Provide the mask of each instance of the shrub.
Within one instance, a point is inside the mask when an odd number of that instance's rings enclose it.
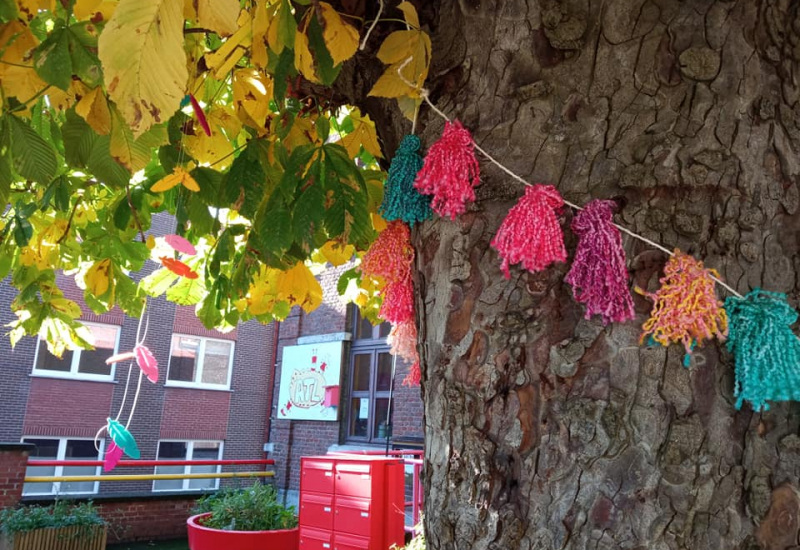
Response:
[[[222,490],[215,494],[199,499],[193,513],[212,513],[201,521],[203,526],[216,529],[227,530],[250,531],[290,529],[297,526],[297,517],[294,507],[285,507],[277,501],[277,491],[272,486],[256,483],[252,487],[232,490]]]
[[[78,504],[73,504],[63,501],[58,501],[47,506],[28,506],[16,508],[7,508],[0,511],[0,528],[4,534],[10,537],[18,533],[23,533],[43,528],[79,527],[76,536],[93,535],[95,526],[103,526],[107,523],[99,514],[96,507],[90,502]]]

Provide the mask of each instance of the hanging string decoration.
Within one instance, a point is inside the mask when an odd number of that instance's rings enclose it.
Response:
[[[128,429],[115,419],[108,417],[106,430],[114,445],[123,451],[127,455],[135,459],[140,459],[140,452],[137,444],[133,436]]]
[[[421,146],[420,139],[415,135],[407,135],[403,139],[395,154],[390,166],[384,189],[384,195],[380,210],[382,217],[388,221],[401,220],[413,227],[415,223],[426,221],[432,217],[432,211],[430,205],[431,200],[430,196],[422,195],[414,186],[414,181],[423,164],[423,160],[419,153]]]
[[[637,288],[637,291],[649,297],[654,303],[650,318],[643,325],[642,341],[649,337],[659,344],[666,346],[673,342],[682,344],[687,352],[683,365],[688,366],[692,351],[696,345],[702,345],[703,341],[715,337],[724,340],[727,334],[728,323],[726,313],[716,296],[713,277],[720,277],[714,269],[706,269],[701,261],[676,250],[664,268],[665,274],[660,280],[661,287],[656,293],[646,293]]]
[[[625,252],[623,248],[620,232],[614,225],[612,219],[616,204],[612,201],[596,199],[590,202],[572,219],[571,228],[579,239],[573,263],[564,281],[572,285],[575,299],[586,306],[585,318],[589,319],[594,315],[600,315],[604,325],[614,322],[623,322],[633,319],[635,315],[632,297],[628,285],[628,275]]]
[[[378,277],[384,280],[385,284],[382,294],[383,300],[379,314],[384,319],[396,325],[414,318],[413,297],[413,285],[411,273],[411,268],[414,258],[414,250],[411,244],[409,228],[402,222],[398,220],[388,223],[386,228],[378,236],[362,259],[361,270],[365,275]]]
[[[104,459],[103,470],[105,472],[110,472],[117,466],[123,455],[123,450],[119,447],[112,441]]]
[[[790,328],[798,319],[798,312],[789,305],[785,294],[755,289],[742,298],[730,297],[726,299],[725,306],[729,319],[728,350],[734,354],[736,380],[733,394],[737,397],[736,408],[740,409],[745,400],[749,401],[755,411],[768,410],[767,401],[800,400],[800,342]]]
[[[480,170],[474,151],[474,145],[471,134],[458,121],[452,122],[447,121],[440,139],[431,146],[425,158],[423,167],[418,173],[414,185],[422,193],[433,196],[432,203],[433,210],[443,217],[449,217],[452,221],[456,216],[465,212],[467,203],[475,200],[474,186],[479,185]]]
[[[510,278],[509,265],[520,263],[527,271],[536,272],[543,270],[555,262],[565,262],[567,257],[563,239],[563,234],[557,218],[557,211],[564,205],[563,200],[557,190],[551,185],[536,184],[525,188],[525,193],[508,213],[497,232],[491,243],[502,259],[501,269],[507,279]]]
[[[152,383],[157,383],[159,374],[158,367],[158,363],[151,351],[145,346],[141,344],[137,344],[131,352],[120,353],[110,357],[105,361],[107,365],[128,360],[135,359],[137,364],[142,371]]]

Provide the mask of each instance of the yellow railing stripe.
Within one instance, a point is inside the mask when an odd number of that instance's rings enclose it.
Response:
[[[117,475],[71,476],[33,476],[24,478],[24,483],[76,482],[113,481],[139,481],[162,480],[200,479],[231,478],[273,477],[275,474],[271,471],[262,472],[236,472],[214,473],[178,474],[151,474]]]

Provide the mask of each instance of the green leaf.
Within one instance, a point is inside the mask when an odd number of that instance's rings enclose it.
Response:
[[[123,188],[127,185],[130,179],[130,175],[126,169],[112,158],[110,151],[110,140],[109,136],[97,136],[93,143],[91,151],[86,164],[90,172],[99,180],[112,187]]]
[[[223,205],[219,200],[219,195],[223,178],[223,174],[207,167],[198,167],[191,171],[191,175],[195,180],[200,188],[200,190],[197,194],[204,202],[210,206],[215,206],[222,207]]]
[[[278,258],[290,247],[293,242],[291,228],[291,213],[283,202],[277,199],[268,201],[267,206],[257,217],[254,224],[257,234],[259,247],[261,251]]]
[[[74,109],[71,109],[66,112],[66,120],[62,126],[62,134],[64,139],[65,155],[65,159],[68,164],[74,167],[82,167],[86,166],[89,160],[97,135],[85,121],[84,119],[75,113]]]
[[[292,233],[296,242],[301,245],[302,249],[309,254],[314,248],[314,235],[321,228],[323,219],[325,215],[325,196],[319,184],[312,184],[306,188],[298,198],[293,207],[292,218]]]
[[[201,307],[195,311],[197,316],[206,328],[211,329],[217,326],[223,319],[222,314],[216,304],[216,299],[218,296],[218,292],[215,287],[201,302]]]
[[[14,219],[15,224],[14,231],[14,237],[16,244],[20,247],[28,246],[27,245],[33,234],[33,227],[27,219],[15,214]]]
[[[0,0],[0,21],[7,22],[16,19],[18,14],[17,9],[16,2],[13,0]]]
[[[61,26],[50,33],[46,40],[39,45],[34,52],[34,68],[41,78],[46,82],[66,91],[70,85],[73,73],[70,55],[70,42],[67,30],[61,21]]]
[[[250,219],[254,216],[263,194],[266,177],[258,159],[257,150],[248,146],[246,150],[234,160],[225,179],[224,187],[228,190],[227,198],[233,198],[232,203],[243,193],[244,199],[239,210],[241,214]],[[232,197],[235,191],[237,197]]]
[[[44,185],[48,185],[56,174],[58,166],[56,154],[52,146],[48,143],[27,124],[15,116],[8,116],[10,128],[10,152],[16,171],[23,177]]]
[[[132,317],[140,317],[144,310],[146,299],[143,292],[137,284],[126,274],[121,269],[115,265],[114,268],[114,276],[116,284],[116,299],[117,303],[126,314]]]
[[[316,17],[311,17],[308,27],[308,36],[310,49],[313,50],[317,67],[319,68],[319,77],[323,85],[330,85],[335,81],[341,70],[342,64],[334,66],[332,58],[325,44],[322,33],[322,29]]]
[[[167,290],[166,297],[170,301],[180,305],[194,305],[201,301],[206,294],[206,291],[200,278],[196,279],[181,278],[179,282]]]
[[[143,291],[150,296],[157,297],[163,294],[179,277],[178,275],[162,267],[152,273],[143,279],[140,284]]]
[[[356,268],[352,268],[342,273],[337,283],[337,291],[340,296],[343,296],[347,290],[351,280],[355,280],[358,283],[360,279],[360,275]]]
[[[115,107],[111,112],[112,125],[109,146],[110,153],[114,160],[127,169],[130,173],[134,173],[144,168],[150,162],[153,151],[168,140],[167,132],[164,125],[154,126],[136,139],[127,124]]]
[[[317,120],[315,124],[318,136],[323,142],[327,141],[330,134],[330,123],[329,119],[325,116],[320,116]]]
[[[294,55],[292,49],[285,48],[278,58],[273,77],[274,81],[273,95],[275,100],[279,105],[283,104],[286,94],[288,80],[291,76],[294,68]]]
[[[131,209],[126,200],[120,200],[114,212],[113,218],[114,226],[121,231],[126,230],[131,219]]]
[[[5,205],[9,203],[10,195],[10,189],[13,177],[9,160],[5,155],[0,155],[0,204]]]
[[[192,225],[192,230],[197,234],[203,235],[210,232],[215,221],[209,210],[209,208],[201,199],[198,195],[193,193],[189,195],[187,202],[187,208],[188,218]]]
[[[72,67],[71,71],[76,75],[88,86],[92,88],[102,84],[103,76],[101,65],[99,59],[90,48],[96,49],[96,44],[92,45],[85,37],[86,33],[80,34],[76,34],[73,30],[78,30],[79,26],[68,28],[68,42]]]

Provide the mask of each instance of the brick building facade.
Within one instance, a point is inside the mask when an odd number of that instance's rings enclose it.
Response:
[[[400,362],[392,366],[385,337],[389,326],[373,327],[340,300],[335,287],[343,268],[329,268],[319,276],[324,292],[323,304],[309,315],[296,307],[285,321],[264,326],[254,321],[240,324],[235,331],[224,334],[205,329],[195,317],[193,307],[177,307],[162,298],[149,300],[149,327],[145,343],[158,358],[160,374],[158,385],[144,381],[130,429],[135,436],[143,459],[170,458],[252,459],[265,457],[265,448],[276,462],[276,486],[293,497],[299,485],[300,456],[323,454],[334,449],[384,449],[391,430],[390,445],[397,448],[422,447],[422,404],[418,388],[401,385],[409,366]],[[41,458],[92,458],[93,446],[88,443],[110,415],[115,417],[124,397],[126,401],[121,420],[126,420],[133,396],[124,394],[128,365],[119,363],[110,375],[97,374],[87,355],[59,362],[49,357],[37,338],[25,337],[12,349],[6,336],[0,342],[0,442],[30,442],[38,445]],[[278,413],[283,351],[289,346],[307,346],[330,341],[341,342],[340,398],[331,421],[285,419]],[[88,494],[100,495],[184,492],[213,487],[216,482],[188,481],[180,482],[110,482],[78,486],[27,486],[26,494],[40,498],[49,494]],[[82,292],[71,279],[64,277],[59,282],[67,297],[82,305],[83,320],[106,331],[110,343],[116,334],[115,350],[105,350],[102,360],[113,352],[133,349],[139,322],[117,311],[95,316],[82,302]],[[8,320],[15,290],[4,280],[0,284],[0,319]],[[51,470],[34,471],[34,475],[93,474],[94,470]],[[154,219],[153,232],[164,235],[172,225],[169,219]],[[118,468],[114,474],[147,473],[141,469]],[[232,355],[227,371],[219,356]],[[391,420],[386,420],[390,393],[392,397]],[[155,473],[177,473],[176,466]],[[85,358],[90,373],[81,372]],[[187,364],[186,353],[195,353]],[[235,471],[237,467],[225,467],[223,471]]]

